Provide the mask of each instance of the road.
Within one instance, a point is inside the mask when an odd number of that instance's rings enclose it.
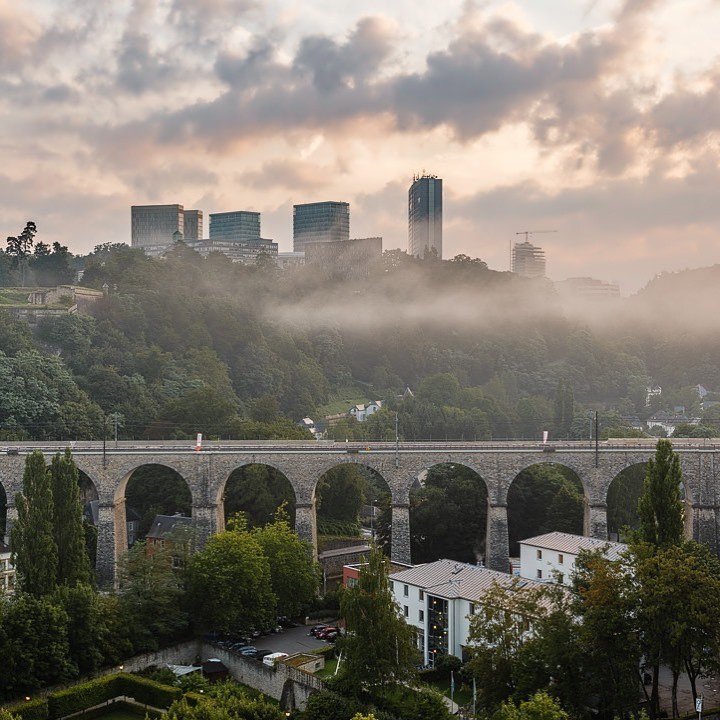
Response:
[[[284,652],[290,655],[301,652],[307,652],[322,647],[327,647],[328,644],[323,641],[308,635],[311,626],[303,626],[288,629],[280,633],[267,636],[262,636],[253,640],[253,644],[260,650],[278,652]]]

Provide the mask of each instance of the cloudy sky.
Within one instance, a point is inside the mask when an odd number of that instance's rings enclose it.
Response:
[[[425,170],[443,177],[445,189],[445,257],[464,252],[506,270],[509,244],[518,230],[555,229],[559,232],[537,237],[547,250],[549,275],[554,279],[585,274],[619,281],[627,293],[645,284],[656,272],[720,263],[720,0],[363,0],[112,0],[0,0],[0,205],[4,236],[18,232],[26,220],[34,218],[45,241],[58,240],[80,253],[103,241],[129,242],[130,204],[179,202],[209,212],[249,208],[263,212],[263,234],[292,249],[291,204],[328,199],[351,201],[351,235],[384,235],[384,248],[407,247],[406,192],[413,172]]]

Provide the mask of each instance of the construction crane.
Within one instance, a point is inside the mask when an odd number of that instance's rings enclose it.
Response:
[[[557,230],[537,230],[533,231],[522,231],[516,232],[516,236],[520,235],[524,235],[525,237],[524,241],[527,242],[530,235],[538,234],[553,233],[557,233]],[[510,240],[509,247],[509,268],[512,272],[512,240]]]

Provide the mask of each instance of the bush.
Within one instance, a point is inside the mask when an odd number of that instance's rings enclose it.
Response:
[[[343,537],[360,537],[360,525],[358,522],[333,520],[328,518],[322,518],[318,517],[317,522],[317,532],[321,535],[325,535]]]
[[[6,710],[12,715],[23,720],[46,720],[49,716],[47,699],[40,698],[35,700],[25,701],[12,706],[7,707]]]
[[[119,674],[119,690],[118,695],[125,695],[134,699],[139,703],[163,709],[167,708],[176,700],[180,699],[183,694],[179,688],[164,685],[145,678],[127,674]]]
[[[60,718],[86,709],[105,702],[123,694],[119,689],[119,675],[109,675],[61,690],[52,694],[47,698],[49,718]]]
[[[331,644],[324,647],[317,648],[311,651],[312,654],[320,655],[326,659],[334,658],[336,654],[335,646]]]

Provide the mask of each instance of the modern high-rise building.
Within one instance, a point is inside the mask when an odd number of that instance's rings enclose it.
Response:
[[[203,239],[203,212],[200,210],[184,210],[184,241],[193,241]]]
[[[546,267],[545,250],[526,241],[525,242],[515,243],[512,252],[512,272],[527,278],[545,277]]]
[[[244,211],[231,211],[233,212],[210,213],[209,239],[214,240],[222,240],[234,242],[250,242],[261,237],[260,223],[260,212]]]
[[[296,252],[303,251],[307,243],[337,242],[349,240],[349,203],[329,201],[294,205],[293,212],[293,248]]]
[[[178,232],[184,234],[184,209],[182,205],[176,204],[169,205],[148,205],[131,207],[131,246],[136,247],[159,246],[170,246],[174,241],[174,234]]]
[[[408,195],[408,210],[409,238],[408,251],[411,256],[424,257],[427,252],[434,252],[438,259],[442,259],[442,180],[434,176],[428,175],[414,176]]]

